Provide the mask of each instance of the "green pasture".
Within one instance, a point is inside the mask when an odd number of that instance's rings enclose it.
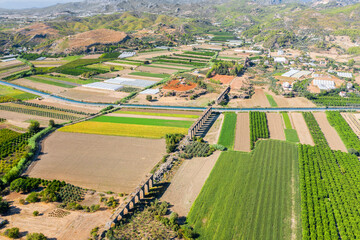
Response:
[[[224,113],[224,118],[222,128],[220,134],[219,141],[218,139],[218,144],[220,144],[224,146],[229,149],[233,149],[234,145],[235,137],[235,131],[236,127],[237,115],[234,113]]]
[[[141,118],[124,117],[106,116],[101,116],[92,119],[89,121],[100,122],[118,123],[127,124],[145,125],[156,126],[166,126],[170,127],[189,128],[193,123],[193,121],[172,120],[157,119]]]
[[[156,116],[172,117],[185,118],[189,118],[196,119],[200,117],[197,115],[179,114],[162,113],[150,112],[131,111],[123,111],[119,110],[121,111],[117,111],[114,113],[125,114],[139,115]]]

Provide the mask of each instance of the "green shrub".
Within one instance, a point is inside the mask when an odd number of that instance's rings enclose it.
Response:
[[[19,228],[14,227],[14,228],[7,229],[5,232],[5,235],[10,238],[18,238],[20,237],[20,233]]]

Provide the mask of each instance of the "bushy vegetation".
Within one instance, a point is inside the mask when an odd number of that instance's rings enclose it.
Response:
[[[242,74],[244,70],[244,66],[241,64],[237,63],[234,61],[218,61],[213,65],[211,69],[207,72],[206,77],[209,78],[214,75],[218,74],[221,75],[230,75],[237,76]]]
[[[357,154],[358,153],[360,152],[360,140],[348,124],[345,119],[341,116],[340,112],[334,111],[327,111],[326,114],[329,122],[336,130],[343,142],[347,148],[347,149],[351,149],[356,150]]]
[[[265,138],[269,138],[269,132],[266,115],[264,112],[251,112],[249,113],[250,125],[250,145],[251,149],[254,149],[255,143],[258,139]]]
[[[48,239],[44,234],[40,233],[31,233],[26,236],[26,240],[46,240]]]
[[[310,132],[314,142],[315,143],[320,146],[323,147],[327,147],[328,145],[327,141],[322,131],[321,130],[319,125],[315,118],[311,112],[303,112],[303,115]]]
[[[166,134],[165,137],[166,143],[166,147],[167,153],[170,153],[175,151],[179,142],[184,138],[184,135],[182,134]]]
[[[224,113],[224,118],[222,128],[220,134],[219,141],[218,139],[218,144],[222,145],[227,148],[229,149],[233,149],[234,145],[235,137],[235,131],[236,127],[237,115],[234,113]]]
[[[298,152],[295,144],[279,141],[271,140],[267,141],[260,141],[252,153],[248,153],[233,151],[222,152],[205,184],[193,205],[187,218],[188,223],[194,226],[194,230],[199,234],[199,239],[213,240],[218,239],[291,239],[292,231],[296,239],[300,239],[301,231],[299,223],[295,229],[291,229],[293,219],[300,223],[300,200],[298,182],[295,182],[294,193],[291,189],[291,178],[298,179]],[[292,203],[291,198],[297,203],[292,212]]]
[[[78,59],[76,60],[68,63],[54,69],[55,72],[72,75],[77,76],[78,76],[84,73],[92,72],[96,72],[96,74],[109,72],[105,70],[96,69],[98,70],[94,71],[94,69],[86,68],[87,64],[88,65],[99,63],[103,61],[107,61],[104,59]]]
[[[194,157],[207,157],[211,155],[215,150],[215,148],[207,143],[200,141],[195,141],[185,146],[184,152],[185,154],[180,155],[185,158],[190,159]]]
[[[118,58],[120,54],[119,52],[113,52],[109,53],[105,53],[103,54],[98,58],[103,59]]]

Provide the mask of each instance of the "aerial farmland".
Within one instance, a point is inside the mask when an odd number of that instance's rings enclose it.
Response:
[[[50,239],[219,239],[358,239],[357,184],[358,158],[360,150],[360,116],[358,112],[358,87],[352,80],[319,67],[315,69],[302,67],[305,62],[293,55],[286,55],[292,63],[275,63],[278,54],[248,47],[220,47],[205,43],[192,46],[188,45],[145,49],[118,49],[103,53],[85,52],[62,55],[23,54],[14,59],[0,63],[0,176],[2,181],[1,218],[5,220],[1,233],[5,235],[12,229],[20,229],[20,238],[25,239],[28,233],[41,233]],[[211,32],[211,39],[222,44],[235,37],[234,33]]]

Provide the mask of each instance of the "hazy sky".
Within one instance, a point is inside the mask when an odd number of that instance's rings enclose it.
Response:
[[[78,2],[82,0],[0,0],[0,8],[15,9],[20,9],[38,7],[44,7],[53,5],[58,3],[73,2]]]

